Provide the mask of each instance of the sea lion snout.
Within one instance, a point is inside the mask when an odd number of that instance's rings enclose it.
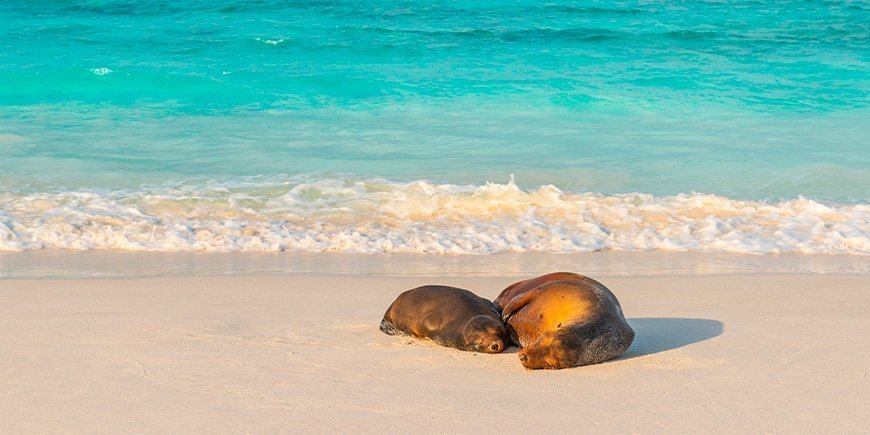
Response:
[[[547,361],[536,356],[531,357],[525,353],[521,351],[519,358],[523,366],[527,369],[550,369],[555,368],[554,365]]]
[[[539,367],[536,367],[534,361],[527,354],[526,349],[521,349],[520,351],[519,358],[521,362],[522,365],[527,369],[534,369]]]
[[[556,361],[552,361],[545,359],[541,360],[537,359],[533,360],[524,355],[520,355],[520,360],[523,366],[527,369],[549,369],[547,370],[565,368],[571,366],[566,364],[562,364]]]
[[[498,340],[493,341],[485,351],[487,353],[499,353],[503,351],[504,347],[504,342],[500,339],[496,339]]]
[[[496,318],[485,316],[477,316],[469,321],[465,328],[464,335],[469,346],[480,352],[491,353],[499,353],[504,350],[505,346],[509,339],[505,328],[502,322]]]
[[[493,339],[483,339],[474,343],[472,347],[473,347],[478,351],[488,353],[501,353],[504,349],[504,341],[498,337]]]
[[[572,360],[573,356],[572,354],[580,350],[567,346],[558,332],[548,332],[539,341],[522,348],[520,352],[519,358],[523,366],[528,369],[558,369],[572,366],[568,361]]]

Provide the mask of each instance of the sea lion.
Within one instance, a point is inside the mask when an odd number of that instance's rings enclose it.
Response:
[[[557,272],[543,275],[514,283],[504,289],[494,301],[497,309],[501,312],[508,302],[519,294],[523,293],[547,283],[559,281],[589,279],[581,275],[569,272]]]
[[[442,345],[468,351],[500,353],[510,341],[500,316],[493,303],[467,290],[447,286],[429,285],[412,289],[400,294],[385,313],[380,328],[384,333],[391,335],[403,334],[430,339]]]
[[[506,288],[496,300],[496,305],[502,308],[502,317],[514,342],[521,347],[520,360],[525,367],[531,369],[558,369],[600,363],[620,356],[630,347],[635,335],[625,318],[618,300],[603,284],[582,275],[562,272],[547,275],[516,283]]]

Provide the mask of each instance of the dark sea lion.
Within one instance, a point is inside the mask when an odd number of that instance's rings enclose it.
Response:
[[[600,363],[620,356],[630,347],[635,335],[625,318],[618,300],[604,285],[585,276],[563,272],[543,276],[516,283],[505,289],[496,301],[497,306],[503,306],[502,317],[507,324],[512,340],[521,347],[520,360],[525,367],[531,369],[558,369]]]
[[[492,302],[464,289],[445,286],[430,285],[412,289],[400,294],[385,313],[380,328],[383,332],[390,335],[404,334],[430,339],[442,345],[464,350],[491,353],[500,353],[509,342],[508,334],[499,314]]]

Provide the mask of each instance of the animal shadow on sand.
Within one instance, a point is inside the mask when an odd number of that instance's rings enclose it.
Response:
[[[616,360],[623,360],[662,352],[682,347],[721,335],[724,329],[722,322],[716,320],[691,318],[627,318],[628,322],[635,332],[636,336],[629,350]],[[515,345],[511,345],[502,352],[509,354],[518,353],[520,348]]]
[[[634,341],[628,351],[619,359],[628,359],[662,352],[683,347],[688,345],[707,340],[722,334],[724,327],[722,322],[716,320],[692,318],[632,318],[626,319],[636,333]]]

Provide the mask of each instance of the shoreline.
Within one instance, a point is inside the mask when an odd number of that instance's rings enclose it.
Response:
[[[115,432],[119,431],[190,432],[432,432],[506,431],[669,432],[861,432],[870,427],[867,332],[870,328],[870,285],[863,275],[763,274],[607,277],[601,281],[615,293],[638,336],[625,356],[603,364],[556,371],[526,371],[518,361],[515,347],[497,356],[464,352],[409,338],[384,335],[377,329],[382,314],[400,291],[433,281],[421,276],[362,276],[332,274],[320,276],[185,276],[126,279],[9,279],[1,281],[4,304],[0,305],[0,340],[7,350],[0,356],[0,432]],[[442,277],[439,282],[469,289],[493,299],[514,277]]]
[[[635,252],[609,251],[575,254],[515,253],[480,255],[450,254],[446,255],[311,253],[188,253],[109,251],[37,250],[39,251],[0,252],[0,280],[17,279],[133,278],[187,276],[264,275],[318,275],[403,277],[525,277],[558,270],[572,271],[592,276],[613,277],[628,276],[698,276],[740,274],[821,274],[870,275],[870,256],[852,255],[775,254],[769,255],[652,251]]]

